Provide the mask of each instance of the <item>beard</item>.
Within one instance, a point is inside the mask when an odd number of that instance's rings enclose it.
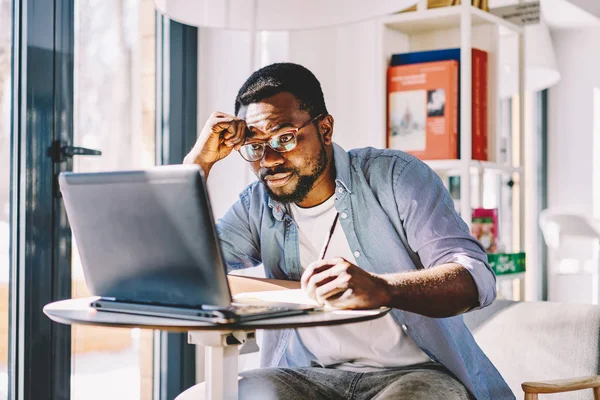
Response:
[[[274,200],[283,204],[298,203],[305,199],[318,179],[324,172],[327,168],[328,160],[324,144],[322,144],[320,154],[316,157],[310,157],[307,163],[312,164],[313,166],[311,173],[303,176],[297,168],[290,169],[280,168],[275,168],[260,175],[260,180],[270,197]],[[296,186],[288,193],[283,193],[277,194],[265,183],[264,178],[267,175],[282,173],[290,173],[298,177]]]

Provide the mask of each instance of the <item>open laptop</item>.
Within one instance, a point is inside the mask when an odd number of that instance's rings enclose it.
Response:
[[[156,167],[145,170],[89,173],[76,173],[64,172],[59,175],[59,183],[67,214],[79,252],[86,282],[92,294],[101,298],[90,305],[99,310],[188,319],[218,323],[229,323],[300,314],[312,309],[313,305],[272,303],[248,304],[233,304],[226,276],[226,268],[217,236],[204,176],[200,168],[194,164]]]

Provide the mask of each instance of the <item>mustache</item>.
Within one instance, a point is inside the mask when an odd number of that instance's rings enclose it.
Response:
[[[294,173],[295,171],[294,169],[282,168],[276,168],[272,169],[264,169],[259,171],[258,176],[261,181],[265,180],[266,176],[284,173]]]

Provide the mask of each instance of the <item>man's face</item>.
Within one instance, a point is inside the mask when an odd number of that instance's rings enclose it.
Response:
[[[327,167],[328,161],[325,145],[318,126],[320,119],[299,130],[296,136],[297,144],[293,150],[281,154],[266,146],[261,160],[250,163],[254,172],[266,188],[272,199],[284,203],[299,203],[304,199],[315,185],[322,178]],[[309,113],[299,108],[296,98],[288,92],[282,92],[261,101],[241,108],[238,116],[244,119],[249,129],[246,140],[246,144],[263,142],[272,136],[303,125],[312,118]]]

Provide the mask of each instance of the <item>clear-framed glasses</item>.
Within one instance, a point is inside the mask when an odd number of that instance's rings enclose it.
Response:
[[[248,162],[254,162],[262,159],[265,150],[265,146],[268,146],[275,151],[282,153],[288,152],[294,149],[297,144],[297,136],[298,132],[322,116],[324,114],[319,114],[309,120],[299,127],[291,129],[288,129],[283,132],[273,136],[266,141],[262,142],[250,143],[242,145],[239,150],[240,155]]]

